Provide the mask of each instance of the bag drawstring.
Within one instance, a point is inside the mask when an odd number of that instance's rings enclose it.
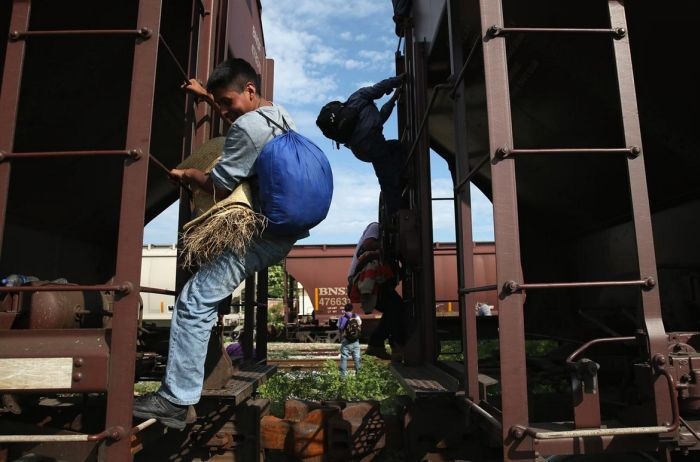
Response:
[[[271,123],[280,129],[283,133],[287,133],[290,129],[290,128],[284,117],[284,116],[281,115],[284,126],[281,125],[269,117],[264,114],[260,111],[254,111],[259,114],[266,119]]]

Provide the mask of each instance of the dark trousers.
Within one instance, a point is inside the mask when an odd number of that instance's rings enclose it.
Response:
[[[382,316],[377,327],[371,334],[368,343],[369,346],[384,347],[384,341],[388,339],[391,346],[405,344],[405,317],[402,309],[403,305],[401,296],[397,293],[392,284],[388,283],[380,287],[377,297],[377,309],[382,312]]]
[[[388,217],[390,217],[400,209],[401,203],[401,170],[405,161],[404,148],[398,140],[388,140],[381,143],[376,143],[372,153],[372,164],[376,175],[378,179]]]

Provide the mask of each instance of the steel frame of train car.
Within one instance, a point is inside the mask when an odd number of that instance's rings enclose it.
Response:
[[[690,142],[699,117],[687,102],[697,100],[697,78],[671,71],[699,46],[689,18],[698,18],[698,5],[690,0],[668,4],[615,0],[557,2],[548,0],[415,0],[402,54],[397,51],[397,71],[410,75],[406,97],[400,104],[399,132],[408,149],[404,210],[386,228],[398,230],[387,237],[407,267],[403,298],[410,297],[414,328],[403,363],[393,368],[413,398],[408,410],[407,444],[413,457],[440,460],[669,460],[695,457],[700,446],[697,400],[699,255],[695,237],[700,229],[698,176],[700,167]],[[433,276],[429,147],[448,161],[454,183],[464,363],[456,367],[437,360]],[[480,288],[474,283],[469,182],[475,183],[494,203],[497,285]],[[480,291],[498,289],[497,365],[486,370],[478,355],[481,324],[470,308]],[[528,352],[528,342],[543,339],[556,342],[556,349],[538,357]],[[660,40],[656,32],[672,28],[673,43]],[[543,388],[542,373],[551,380]]]
[[[0,4],[0,29],[8,39],[1,45],[0,130],[0,273],[36,275],[41,282],[0,289],[0,460],[15,460],[29,453],[52,460],[91,461],[161,460],[171,457],[216,459],[218,453],[251,461],[259,452],[259,438],[253,438],[266,403],[248,399],[256,386],[275,369],[252,361],[252,335],[243,340],[249,366],[234,369],[218,335],[212,335],[202,400],[197,406],[198,417],[187,432],[166,432],[152,420],[135,425],[131,416],[134,380],[157,379],[166,350],[157,334],[140,326],[139,293],[163,289],[139,287],[143,225],[180,197],[179,189],[169,181],[167,172],[204,141],[220,134],[224,124],[206,106],[180,89],[190,76],[204,81],[215,64],[231,55],[249,60],[262,76],[262,96],[272,99],[273,62],[266,58],[258,0],[133,0],[122,2],[15,0]],[[247,318],[266,324],[266,309],[253,307],[266,305],[266,272],[260,272],[256,294],[255,276],[248,281]],[[188,194],[182,190],[180,221],[191,219]],[[258,354],[265,355],[266,329],[258,329]],[[179,288],[188,275],[179,274]]]

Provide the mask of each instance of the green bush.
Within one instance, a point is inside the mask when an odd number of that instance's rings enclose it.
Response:
[[[272,400],[272,414],[283,417],[284,402],[289,399],[313,401],[340,400],[353,401],[376,400],[384,403],[383,412],[385,406],[389,406],[388,401],[401,393],[401,387],[389,370],[387,366],[379,362],[371,356],[363,356],[361,371],[356,375],[349,372],[345,379],[341,378],[336,362],[332,360],[327,360],[321,370],[278,372],[258,389],[258,394],[262,397]]]

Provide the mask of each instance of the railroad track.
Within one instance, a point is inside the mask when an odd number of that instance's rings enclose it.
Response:
[[[272,359],[268,358],[267,364],[272,365],[276,365],[279,369],[286,370],[304,370],[321,369],[327,360],[333,360],[337,365],[339,362],[339,358],[337,356],[331,357],[332,356],[307,359],[287,359],[289,358]],[[351,358],[348,361],[348,369],[352,369],[355,365]]]
[[[275,365],[282,370],[306,370],[321,369],[327,360],[333,360],[337,365],[339,362],[339,345],[333,345],[318,343],[314,344],[270,343],[268,346],[269,353],[266,364]],[[348,369],[352,369],[354,366],[352,359],[348,359]],[[361,347],[361,355],[364,356],[364,352],[367,346],[363,344]],[[284,352],[283,358],[275,357],[277,353],[281,353]]]

